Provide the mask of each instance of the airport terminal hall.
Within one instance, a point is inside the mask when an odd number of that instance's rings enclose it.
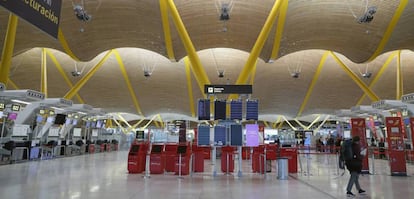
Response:
[[[0,199],[280,199],[414,199],[414,77],[414,0],[0,0]]]

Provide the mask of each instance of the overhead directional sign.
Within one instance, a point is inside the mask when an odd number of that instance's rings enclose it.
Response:
[[[204,93],[207,94],[251,94],[252,92],[252,85],[205,85],[204,89]]]
[[[60,17],[61,10],[62,0],[0,0],[0,5],[7,9],[28,22],[32,24],[53,37],[56,38],[58,37],[58,32]]]

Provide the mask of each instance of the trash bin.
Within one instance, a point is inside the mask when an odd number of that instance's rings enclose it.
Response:
[[[282,180],[287,180],[288,178],[288,158],[286,157],[281,157],[277,159],[278,168],[278,172],[277,179]]]

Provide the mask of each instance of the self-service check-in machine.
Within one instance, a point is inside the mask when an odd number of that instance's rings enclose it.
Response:
[[[23,114],[29,103],[34,103],[45,98],[44,94],[36,91],[30,90],[4,90],[4,88],[0,90],[0,117],[1,121],[0,146],[0,153],[3,160],[3,156],[9,156],[9,160],[11,161],[28,160],[29,158],[31,144],[30,140],[30,136],[32,132],[32,125],[30,122],[24,123],[18,123],[17,118]]]
[[[387,132],[387,139],[389,155],[389,160],[391,172],[391,175],[396,176],[407,176],[406,169],[405,146],[404,138],[406,135],[406,131],[405,126],[402,115],[401,116],[385,117],[385,124]],[[410,110],[414,110],[413,105],[405,103],[401,101],[397,100],[382,100],[373,103],[372,107],[384,110],[393,111],[397,112],[398,111],[410,109]]]

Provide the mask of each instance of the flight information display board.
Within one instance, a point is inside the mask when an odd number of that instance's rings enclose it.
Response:
[[[230,104],[230,119],[233,120],[242,120],[242,101],[240,100],[232,100]]]
[[[243,140],[242,125],[238,124],[234,124],[230,126],[230,145],[235,146],[242,146],[243,144]]]
[[[206,145],[210,145],[210,127],[206,125],[207,126],[201,125],[199,127],[198,125],[197,138],[197,145],[200,146]]]
[[[246,104],[246,120],[258,120],[258,101],[256,100],[248,100]]]
[[[256,124],[246,124],[246,146],[253,147],[259,146],[259,126]]]
[[[225,120],[226,118],[226,101],[224,100],[217,100],[215,101],[214,112],[214,119],[217,120]]]
[[[210,120],[210,100],[208,99],[200,99],[198,102],[198,120]]]
[[[215,126],[214,129],[214,144],[220,146],[228,144],[226,142],[226,127],[224,126]]]

